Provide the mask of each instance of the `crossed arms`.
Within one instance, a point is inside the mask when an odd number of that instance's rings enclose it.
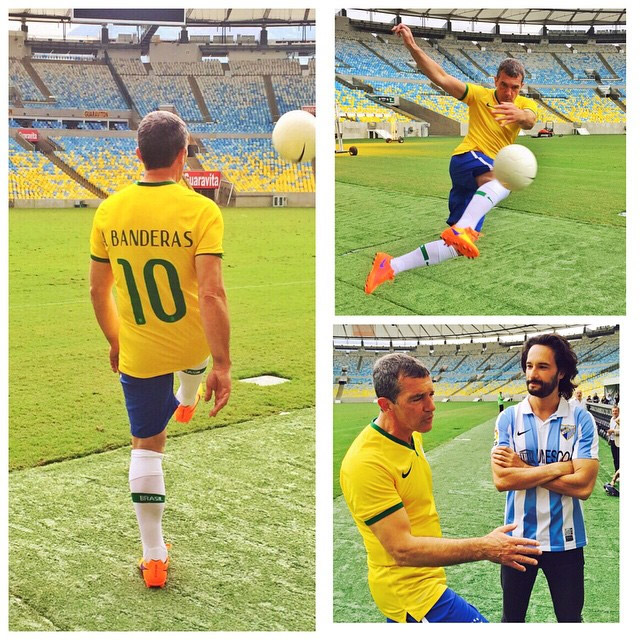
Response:
[[[596,482],[599,465],[598,459],[576,459],[572,461],[558,462],[537,466],[531,466],[526,463],[510,448],[506,446],[498,446],[493,451],[491,457],[491,464],[494,484],[499,491],[528,489],[540,486],[553,492],[585,500],[589,498]]]

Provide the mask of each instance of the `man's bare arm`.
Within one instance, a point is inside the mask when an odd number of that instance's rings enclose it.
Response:
[[[525,572],[524,564],[536,565],[538,561],[530,555],[539,555],[538,542],[528,539],[509,536],[504,532],[513,530],[516,525],[508,525],[497,528],[485,536],[478,538],[456,539],[432,537],[421,537],[412,535],[409,518],[406,509],[402,508],[370,526],[371,530],[399,566],[426,566],[439,567],[476,561],[487,560]]]
[[[116,305],[112,291],[114,279],[110,263],[91,260],[90,265],[90,297],[98,323],[110,346],[110,366],[114,372],[118,372],[119,356],[119,319]]]
[[[205,398],[208,402],[215,393],[215,404],[209,415],[213,417],[227,404],[231,390],[231,381],[230,372],[231,366],[229,344],[230,346],[230,326],[227,302],[222,275],[222,260],[219,256],[211,255],[198,255],[195,259],[195,264],[198,283],[198,289],[200,313],[205,335],[213,358],[213,368],[207,377]]]
[[[466,89],[466,84],[445,72],[439,64],[427,56],[427,55],[416,43],[409,27],[404,24],[398,24],[391,31],[400,36],[405,46],[409,51],[421,72],[426,76],[434,83],[456,99],[461,99],[465,93]]]
[[[491,465],[494,484],[499,491],[528,489],[543,485],[561,476],[573,473],[573,466],[570,461],[560,462],[537,466],[530,466],[523,462],[513,450],[504,446],[499,446],[494,449],[491,456]]]
[[[595,485],[599,468],[599,461],[596,459],[574,459],[572,463],[574,471],[570,474],[564,475],[542,485],[544,488],[554,492],[585,500],[589,498]]]

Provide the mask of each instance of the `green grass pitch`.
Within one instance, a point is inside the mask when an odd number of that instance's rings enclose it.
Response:
[[[548,139],[519,138],[517,142],[530,148],[538,159],[538,175],[533,184],[522,192],[512,194],[487,216],[478,246],[482,255],[474,261],[459,259],[403,273],[367,297],[362,289],[374,255],[379,250],[398,256],[436,238],[446,226],[450,155],[460,138],[409,139],[403,144],[386,144],[380,141],[348,141],[359,146],[359,156],[336,155],[336,313],[343,315],[524,315],[625,314],[625,218],[618,214],[626,210],[625,183],[625,136],[605,136],[567,136]]]
[[[432,468],[435,497],[444,537],[467,537],[482,536],[503,523],[505,496],[494,489],[491,477],[489,454],[493,441],[496,407],[491,403],[448,403],[438,404],[432,432],[424,436],[426,454]],[[589,542],[585,550],[585,602],[583,617],[585,622],[619,622],[619,501],[606,495],[601,486],[611,478],[613,467],[609,447],[600,439],[600,472],[593,494],[584,504],[585,518]],[[334,622],[385,622],[370,596],[367,581],[366,554],[361,539],[340,492],[334,501]],[[446,567],[448,585],[475,606],[491,622],[499,622],[501,615],[500,569],[497,564],[481,562]],[[334,449],[346,450],[351,440],[374,414],[370,406],[365,422],[352,405],[335,405],[336,434],[334,438]],[[545,578],[540,572],[532,594],[527,616],[529,622],[556,622]],[[484,409],[494,414],[491,419],[487,419]]]
[[[97,326],[88,297],[89,235],[92,210],[10,210],[10,401],[9,420],[10,629],[15,630],[312,630],[315,625],[315,543],[314,400],[315,360],[314,211],[309,209],[226,209],[224,274],[232,325],[233,389],[229,405],[213,420],[202,407],[189,425],[170,424],[166,458],[167,508],[164,524],[166,538],[173,544],[169,586],[160,592],[146,590],[134,567],[141,549],[127,482],[129,439],[128,422],[118,379],[109,369],[107,344]],[[261,388],[238,380],[260,374],[275,374],[291,380],[285,384]]]

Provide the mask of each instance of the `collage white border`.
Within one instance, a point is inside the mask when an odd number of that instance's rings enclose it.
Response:
[[[371,316],[334,316],[334,115],[334,15],[341,8],[350,7],[344,3],[327,6],[318,0],[281,2],[233,2],[233,6],[239,8],[271,7],[275,8],[310,7],[316,10],[317,138],[316,210],[316,527],[316,632],[288,632],[286,636],[347,638],[357,634],[366,634],[368,638],[411,637],[448,637],[462,632],[457,625],[430,632],[413,626],[374,624],[333,624],[332,557],[332,379],[332,337],[334,324],[372,322]],[[640,354],[640,300],[633,274],[640,274],[640,252],[635,243],[640,237],[635,211],[640,199],[640,176],[638,158],[634,151],[639,148],[637,121],[639,99],[637,82],[640,78],[635,61],[640,60],[640,42],[632,37],[627,40],[628,79],[627,84],[627,104],[632,106],[627,115],[627,209],[632,211],[627,217],[627,317],[519,316],[482,317],[436,316],[427,317],[375,316],[375,323],[410,323],[439,324],[537,322],[614,322],[620,324],[621,380],[621,405],[624,412],[640,380],[640,375],[634,369],[635,354]],[[625,491],[621,499],[621,624],[588,625],[579,632],[588,637],[612,633],[624,638],[636,627],[633,617],[638,589],[636,585],[640,564],[633,535],[639,527],[636,505],[639,499],[638,472],[632,463],[625,471]],[[556,8],[627,7],[627,32],[631,34],[638,24],[638,7],[628,2],[568,2],[556,0]],[[8,567],[7,471],[0,480],[0,545],[2,552],[0,567]],[[571,629],[549,625],[543,630],[536,623],[517,628],[518,637],[531,638],[543,632],[552,636],[571,633]],[[136,6],[207,8],[222,8],[230,5],[224,2],[169,2],[158,0],[152,3],[141,2]],[[460,7],[547,7],[548,3],[513,1],[458,3]],[[8,572],[1,569],[0,588],[0,631],[7,630]],[[623,464],[638,447],[640,429],[629,418],[630,426],[624,437]],[[509,625],[481,625],[472,632],[479,638],[500,636],[511,637],[514,633]],[[5,364],[0,373],[3,385],[8,391],[8,316],[5,312],[0,346]],[[8,411],[6,402],[0,408],[3,426],[0,462],[4,470],[8,470]],[[37,7],[80,6],[128,6],[122,2],[89,2],[38,2]],[[4,301],[8,299],[7,236],[0,233],[0,255],[5,256],[5,271],[0,283]],[[267,632],[248,633],[212,632],[199,635],[236,638],[277,637]],[[378,2],[376,5],[389,7],[422,7],[426,2]],[[22,633],[19,638],[55,638],[75,634]],[[7,202],[8,182],[6,172],[2,178],[2,194]],[[135,634],[110,632],[107,637],[127,638]],[[3,104],[8,104],[8,89],[5,82],[2,87]],[[7,37],[0,39],[4,60],[7,55]],[[452,2],[436,1],[431,7],[450,7]],[[7,132],[5,127],[2,133],[3,149],[8,149]],[[187,632],[171,633],[171,638],[193,635]],[[83,635],[104,638],[104,632]],[[589,273],[579,278],[588,281]]]

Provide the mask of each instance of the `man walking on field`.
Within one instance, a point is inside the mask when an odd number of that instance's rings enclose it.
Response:
[[[426,266],[433,266],[462,255],[472,259],[480,255],[475,244],[487,213],[511,193],[494,177],[493,160],[500,149],[514,143],[521,129],[530,130],[537,120],[537,106],[534,100],[518,95],[524,82],[525,70],[521,63],[513,59],[506,59],[499,65],[495,79],[495,90],[464,82],[448,74],[417,45],[408,26],[400,23],[393,28],[393,32],[400,36],[422,73],[451,96],[467,104],[469,108],[469,127],[467,135],[454,151],[450,163],[452,187],[449,196],[449,227],[442,232],[439,240],[426,243],[409,253],[395,258],[385,253],[377,253],[365,284],[365,293],[370,294],[379,286],[403,271]]]
[[[165,586],[169,559],[161,525],[165,496],[162,461],[166,440],[166,426],[173,415],[178,422],[190,422],[200,398],[202,380],[211,354],[214,365],[206,379],[205,401],[215,395],[215,404],[208,415],[215,416],[227,403],[231,390],[229,342],[230,326],[221,266],[223,227],[221,212],[212,201],[179,184],[187,156],[188,134],[184,121],[167,111],[154,111],[143,118],[139,126],[137,155],[145,167],[142,180],[107,198],[96,211],[91,234],[91,260],[90,277],[91,299],[98,322],[110,346],[109,360],[113,372],[119,371],[131,428],[132,444],[129,483],[142,541],[143,557],[138,563],[147,587]],[[178,374],[180,386],[174,397],[173,372]],[[115,283],[118,307],[111,293]]]

